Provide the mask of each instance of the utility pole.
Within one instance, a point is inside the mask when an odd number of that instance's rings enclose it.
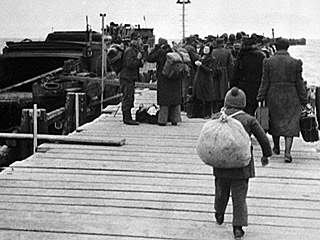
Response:
[[[184,41],[185,37],[185,6],[186,4],[190,4],[191,3],[190,0],[179,0],[175,3],[180,4],[182,4],[182,41]]]
[[[103,110],[104,90],[104,76],[106,67],[105,64],[105,42],[104,44],[105,35],[104,33],[105,29],[104,25],[106,14],[104,13],[100,13],[100,16],[102,20],[102,25],[101,32],[102,30],[101,42],[102,46],[101,47],[102,54],[101,55],[102,60],[101,61],[101,114]]]
[[[272,28],[272,38],[274,42],[274,36],[275,38],[274,32],[274,28]]]
[[[185,16],[186,4],[192,3],[189,1],[191,0],[178,0],[177,3],[178,4],[182,4],[182,40],[183,42],[186,36],[185,20]]]

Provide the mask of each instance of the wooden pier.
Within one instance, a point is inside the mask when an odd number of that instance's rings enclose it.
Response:
[[[177,126],[163,126],[144,124],[137,126],[124,125],[121,120],[121,111],[115,105],[109,114],[105,113],[93,122],[80,127],[73,135],[85,139],[102,139],[118,140],[125,138],[127,143],[123,146],[103,146],[47,143],[41,145],[37,153],[25,160],[13,164],[0,174],[0,239],[4,240],[26,239],[41,240],[45,239],[84,240],[141,240],[145,239],[160,240],[205,240],[210,239],[229,240],[233,239],[231,222],[232,216],[231,200],[227,209],[224,225],[219,226],[215,223],[213,214],[214,186],[212,169],[201,162],[195,151],[195,144],[201,128],[205,120],[183,118],[183,122]],[[272,156],[269,166],[262,168],[260,162],[261,152],[258,145],[254,143],[254,153],[256,161],[256,178],[250,180],[248,197],[249,219],[249,227],[245,229],[245,239],[314,240],[320,238],[320,155],[318,143],[308,144],[299,139],[295,139],[293,150],[293,163],[287,164],[283,162],[283,150],[280,156]],[[155,91],[147,90],[138,90],[136,96],[136,107],[141,103],[156,103]]]

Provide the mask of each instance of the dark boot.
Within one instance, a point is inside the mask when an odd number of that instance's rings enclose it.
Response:
[[[216,213],[215,214],[216,223],[219,225],[222,225],[224,221],[224,214]]]
[[[242,237],[243,237],[245,233],[242,228],[241,226],[233,226],[233,230],[234,236],[235,239],[238,240],[242,239]]]
[[[273,149],[273,153],[277,155],[281,154],[280,153],[280,137],[278,136],[272,136],[274,145]]]
[[[123,114],[123,122],[128,125],[138,125],[140,124],[136,121],[132,119],[131,112],[129,111],[124,111]]]

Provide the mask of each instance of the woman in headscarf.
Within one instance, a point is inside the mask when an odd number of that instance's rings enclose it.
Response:
[[[193,117],[199,117],[210,118],[213,111],[213,102],[218,99],[217,74],[217,66],[215,58],[211,55],[209,46],[205,46],[203,49],[203,55],[200,60],[195,61],[195,65],[197,66],[194,83],[193,90],[194,105],[193,110]]]

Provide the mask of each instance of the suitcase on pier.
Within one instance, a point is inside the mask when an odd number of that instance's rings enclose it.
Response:
[[[319,140],[318,124],[315,116],[311,111],[307,110],[305,110],[304,112],[303,110],[300,120],[300,129],[302,136],[303,140],[307,142],[314,142]]]
[[[258,108],[256,110],[255,114],[256,118],[262,127],[265,131],[266,133],[269,129],[269,110],[267,106],[265,105],[265,101],[258,103]]]
[[[149,106],[145,106],[142,104],[141,104],[136,112],[136,116],[135,120],[142,123],[157,124],[158,122],[159,109],[158,108],[155,104],[153,104]]]

